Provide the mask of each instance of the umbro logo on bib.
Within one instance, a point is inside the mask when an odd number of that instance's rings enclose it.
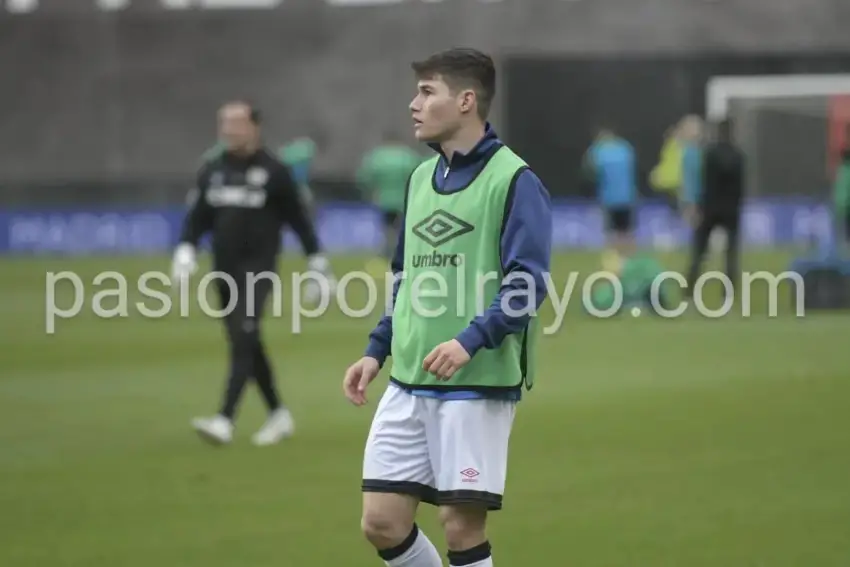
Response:
[[[473,231],[475,227],[469,223],[445,211],[439,209],[415,225],[412,229],[413,234],[414,234],[432,247],[436,248],[458,237]]]

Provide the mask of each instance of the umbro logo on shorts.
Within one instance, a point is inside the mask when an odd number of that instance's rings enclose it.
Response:
[[[473,231],[475,227],[469,223],[443,210],[439,209],[418,223],[412,228],[412,232],[418,237],[434,248],[438,247],[456,238]]]
[[[472,468],[468,468],[461,471],[460,470],[460,474],[465,478],[462,478],[462,482],[469,483],[477,483],[477,477],[481,474],[476,469]]]

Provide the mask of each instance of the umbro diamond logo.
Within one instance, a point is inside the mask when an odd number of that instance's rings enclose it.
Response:
[[[462,482],[467,483],[477,483],[477,477],[481,474],[476,469],[472,468],[468,468],[459,472],[464,478],[461,479]]]
[[[474,226],[445,211],[438,209],[413,227],[412,232],[432,247],[436,248],[458,237],[473,231]]]

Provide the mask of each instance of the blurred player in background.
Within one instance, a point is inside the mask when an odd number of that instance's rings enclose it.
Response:
[[[285,165],[289,168],[290,174],[298,189],[298,194],[311,221],[315,224],[315,209],[316,205],[313,193],[309,183],[313,161],[315,156],[316,144],[311,138],[301,137],[278,149],[278,156]],[[305,284],[303,295],[305,302],[314,304],[320,301],[322,293],[321,287],[314,280],[308,280]],[[228,143],[224,141],[219,141],[205,152],[202,159],[204,163],[210,162],[222,155],[228,148]],[[330,290],[335,291],[336,281],[333,276],[329,276]],[[308,269],[312,269],[308,264]]]
[[[278,149],[278,157],[289,167],[292,177],[298,188],[300,194],[311,217],[315,217],[315,198],[310,184],[312,169],[316,154],[317,148],[315,141],[308,137],[299,137]]]
[[[840,240],[845,247],[850,243],[850,127],[848,125],[847,146],[843,151],[834,182],[834,198],[835,214],[837,222],[839,228]]]
[[[634,252],[633,227],[638,196],[635,151],[630,143],[609,129],[601,129],[585,156],[584,168],[595,181],[598,201],[605,215],[610,248],[603,257],[603,266],[610,271],[617,272],[625,259]]]
[[[674,214],[678,214],[681,187],[683,147],[679,139],[680,124],[673,125],[665,132],[663,143],[658,162],[651,172],[650,177],[650,183],[654,191],[663,197]]]
[[[256,445],[274,444],[294,431],[292,415],[280,400],[270,364],[261,341],[259,326],[266,300],[275,287],[272,279],[257,275],[265,272],[276,277],[282,227],[287,223],[296,232],[308,257],[311,269],[331,278],[329,262],[321,253],[314,229],[287,168],[262,145],[260,138],[260,114],[247,103],[236,100],[223,106],[219,113],[220,134],[226,146],[224,152],[211,154],[197,175],[197,185],[190,195],[188,212],[184,222],[180,243],[174,252],[172,274],[175,280],[185,279],[197,270],[196,251],[200,238],[209,231],[212,237],[213,269],[231,276],[235,284],[235,290],[220,278],[216,280],[221,309],[234,308],[223,318],[229,343],[230,371],[223,402],[219,413],[213,417],[193,420],[193,426],[204,439],[217,443],[229,443],[232,439],[236,410],[247,381],[253,377],[258,385],[269,411],[269,418],[252,439]]]
[[[684,218],[692,227],[696,227],[698,220],[698,201],[702,192],[702,146],[704,135],[704,125],[701,118],[695,115],[690,115],[682,119],[678,137],[682,146],[681,201],[681,207]]]
[[[691,263],[688,276],[688,296],[692,295],[695,284],[700,274],[701,266],[713,233],[718,229],[725,230],[726,274],[734,286],[737,286],[739,273],[739,231],[741,211],[743,203],[745,175],[745,157],[743,151],[733,142],[731,125],[727,120],[717,124],[716,138],[703,149],[701,160],[700,194],[694,197],[695,208],[692,214],[692,220],[696,225],[694,233]]]
[[[406,189],[408,180],[415,169],[423,160],[421,156],[391,133],[385,136],[383,143],[364,156],[356,176],[358,187],[367,199],[376,205],[382,214],[384,233],[384,241],[383,262],[375,261],[369,267],[370,271],[382,274],[386,271],[398,238],[398,232],[405,200]]]
[[[534,313],[545,299],[551,249],[552,217],[548,192],[522,159],[501,142],[486,120],[495,91],[496,73],[491,58],[475,50],[453,49],[413,65],[418,81],[418,93],[410,105],[417,139],[427,142],[438,155],[419,166],[409,180],[405,209],[392,266],[396,279],[393,313],[383,317],[371,335],[365,356],[347,370],[343,386],[346,397],[356,405],[366,404],[365,391],[391,353],[393,361],[390,383],[378,405],[366,445],[363,470],[363,506],[362,529],[382,560],[390,567],[442,567],[441,555],[415,522],[419,502],[438,505],[451,567],[493,567],[493,560],[486,530],[488,512],[501,509],[507,469],[509,438],[518,400],[534,379]],[[478,316],[472,315],[481,299],[488,309]],[[442,314],[430,318],[424,309]]]

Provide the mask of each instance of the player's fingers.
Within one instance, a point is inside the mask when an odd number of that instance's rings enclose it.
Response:
[[[443,380],[449,380],[454,375],[458,368],[458,365],[455,363],[450,361],[448,368],[443,370]]]
[[[438,345],[427,355],[422,363],[422,367],[424,371],[430,372],[431,370],[441,357],[445,356],[443,352],[443,345]]]
[[[425,366],[425,370],[432,374],[437,374],[439,369],[442,365],[445,359],[445,354],[439,351],[434,358]]]
[[[449,378],[451,374],[453,366],[451,359],[446,355],[440,362],[438,367],[435,372],[436,375],[439,380],[445,380]]]
[[[359,378],[357,382],[357,388],[359,392],[363,392],[371,381],[373,377],[370,373],[366,372],[361,372]]]
[[[430,372],[431,367],[436,361],[441,353],[441,349],[440,346],[437,346],[426,356],[423,362],[423,370]]]
[[[347,395],[355,391],[359,380],[359,376],[357,375],[357,371],[355,367],[350,367],[346,372],[343,382],[343,389]]]

